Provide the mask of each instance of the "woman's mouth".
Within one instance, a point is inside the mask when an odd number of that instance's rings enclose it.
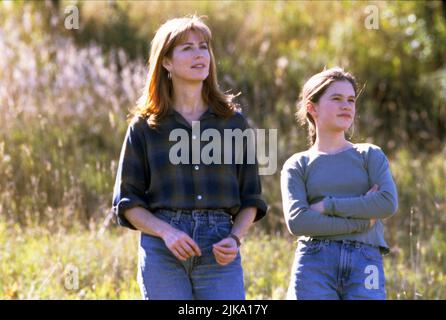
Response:
[[[201,64],[196,64],[191,67],[191,68],[196,69],[200,69],[205,68],[205,65],[200,63]]]

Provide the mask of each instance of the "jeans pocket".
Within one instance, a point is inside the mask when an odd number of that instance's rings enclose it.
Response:
[[[222,221],[215,223],[215,224],[212,229],[215,234],[221,239],[225,238],[230,234],[232,227],[232,223],[229,221]]]
[[[360,251],[362,256],[366,259],[372,261],[378,262],[382,262],[382,256],[380,252],[379,248],[368,246],[361,246]]]
[[[158,252],[165,249],[165,245],[163,240],[159,237],[153,235],[142,233],[141,232],[140,241],[140,245],[143,250],[149,252]]]
[[[302,255],[310,255],[318,253],[322,248],[322,242],[310,241],[300,241],[297,248],[298,252]]]

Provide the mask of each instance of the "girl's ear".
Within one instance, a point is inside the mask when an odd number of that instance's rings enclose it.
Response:
[[[308,100],[305,106],[308,114],[309,112],[314,119],[317,117],[317,111],[316,104]]]

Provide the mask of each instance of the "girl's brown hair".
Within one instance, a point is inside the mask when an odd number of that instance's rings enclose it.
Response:
[[[328,69],[314,75],[305,83],[299,97],[298,109],[295,115],[297,120],[300,125],[308,124],[308,141],[311,146],[316,142],[316,125],[314,120],[310,113],[307,110],[307,102],[318,103],[320,98],[331,84],[336,81],[348,81],[352,84],[356,97],[359,95],[356,81],[353,75],[345,71],[339,67],[335,67]]]
[[[168,77],[168,71],[163,67],[162,62],[164,57],[171,58],[174,47],[186,39],[188,33],[193,31],[200,33],[204,40],[207,44],[210,55],[209,75],[203,82],[202,96],[205,103],[219,116],[224,117],[228,117],[232,115],[238,107],[232,100],[236,96],[229,94],[223,93],[219,88],[217,80],[215,59],[211,46],[212,35],[210,30],[199,17],[195,16],[190,17],[176,18],[167,21],[158,29],[152,41],[150,55],[148,63],[149,68],[143,93],[139,99],[136,108],[132,111],[132,115],[141,116],[146,119],[151,127],[156,127],[162,119],[166,116],[173,101],[173,86],[171,81]]]

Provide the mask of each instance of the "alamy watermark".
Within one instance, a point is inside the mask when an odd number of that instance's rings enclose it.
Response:
[[[72,264],[67,264],[64,270],[64,286],[66,290],[78,290],[79,288],[79,268]]]
[[[371,30],[377,30],[380,28],[379,23],[379,9],[377,5],[368,5],[365,9],[364,11],[367,15],[364,21],[364,25],[366,29]]]
[[[379,289],[379,270],[377,266],[375,265],[367,265],[364,271],[364,273],[368,275],[365,279],[364,284],[366,289],[372,290],[373,289]]]
[[[255,164],[257,159],[260,175],[271,175],[275,173],[277,169],[277,129],[253,129],[249,128],[242,131],[241,129],[224,129],[223,135],[218,129],[210,128],[200,131],[200,121],[192,121],[192,137],[190,137],[188,131],[184,129],[175,129],[170,132],[169,141],[173,141],[177,142],[169,149],[169,157],[170,163],[175,165],[182,164],[203,164],[207,165],[212,164]],[[202,142],[208,142],[202,148],[201,146]],[[191,154],[191,161],[189,156]]]
[[[73,5],[70,5],[65,8],[64,13],[67,15],[64,20],[64,24],[65,28],[70,30],[75,29],[79,29],[79,10],[77,6]]]

